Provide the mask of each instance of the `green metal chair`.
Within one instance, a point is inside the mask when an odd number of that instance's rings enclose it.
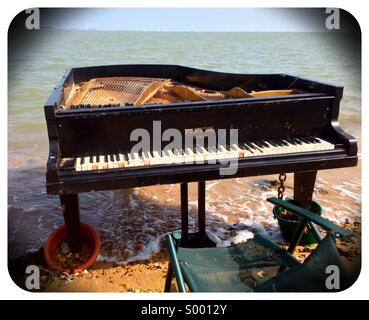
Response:
[[[332,265],[339,269],[339,290],[345,289],[349,282],[349,275],[336,248],[335,237],[350,237],[352,233],[334,224],[322,217],[283,200],[275,198],[270,198],[266,200],[294,213],[301,219],[301,225],[294,236],[287,251],[275,243],[258,234],[246,242],[227,247],[195,248],[182,247],[180,243],[181,236],[179,232],[166,235],[166,242],[170,258],[170,262],[164,291],[170,291],[173,276],[175,276],[179,292],[191,291],[200,292],[293,292],[306,292],[335,291],[325,285],[330,271],[327,267]],[[317,239],[318,246],[302,264],[292,255],[301,238],[305,228],[309,228]],[[314,223],[327,232],[323,239]]]

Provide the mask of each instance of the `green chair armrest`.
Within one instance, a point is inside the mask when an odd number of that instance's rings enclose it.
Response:
[[[352,236],[353,232],[346,230],[324,218],[308,210],[299,207],[289,202],[273,197],[267,199],[267,201],[272,203],[289,211],[299,216],[320,226],[324,229],[328,231],[333,231],[337,234],[342,237],[347,237]]]
[[[167,248],[169,253],[170,259],[173,269],[177,283],[179,291],[182,292],[186,292],[184,279],[182,273],[179,262],[177,254],[177,250],[175,241],[173,238],[174,236],[177,241],[178,239],[178,234],[174,234],[174,235],[170,234],[166,234],[165,237]]]

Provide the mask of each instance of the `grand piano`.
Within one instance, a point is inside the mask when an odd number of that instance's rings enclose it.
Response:
[[[78,250],[80,242],[78,194],[84,192],[176,183],[180,183],[183,241],[197,239],[199,243],[207,243],[205,228],[205,181],[210,180],[294,172],[294,198],[303,208],[309,206],[318,170],[355,166],[357,162],[357,144],[355,139],[341,129],[338,121],[340,102],[343,92],[343,87],[284,74],[236,74],[209,71],[174,65],[109,65],[105,66],[74,68],[67,71],[53,90],[44,107],[49,140],[49,155],[47,163],[46,184],[47,194],[59,195],[68,232],[68,240],[72,250]],[[199,233],[188,235],[188,182],[198,182]],[[178,146],[166,148],[172,140],[156,142],[155,138],[167,129],[175,129],[184,137],[189,135],[205,142],[200,146],[187,146],[184,141]],[[220,144],[209,144],[207,133],[221,131],[237,131],[237,142],[228,137]],[[136,128],[144,129],[148,134],[149,144],[146,150],[132,151],[137,142],[131,135]],[[227,159],[237,162],[237,169],[231,176],[220,169],[227,167]]]

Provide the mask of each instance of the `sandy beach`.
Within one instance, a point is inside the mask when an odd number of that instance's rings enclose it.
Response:
[[[71,274],[67,273],[54,272],[46,267],[41,251],[30,255],[9,263],[16,265],[19,271],[14,273],[14,278],[19,286],[24,288],[24,279],[22,267],[31,263],[39,265],[41,272],[41,286],[40,291],[47,292],[116,292],[133,293],[156,292],[164,292],[164,287],[168,266],[168,255],[166,250],[162,249],[151,258],[146,260],[121,265],[110,262],[96,262],[91,269],[78,273]],[[346,223],[341,226],[353,231],[355,236],[349,241],[341,240],[337,240],[338,248],[340,253],[347,268],[355,278],[359,277],[361,260],[361,224],[358,222],[354,223]],[[295,255],[302,262],[315,248],[317,244],[306,246],[298,246]],[[177,292],[176,284],[174,280],[171,289],[172,292]],[[285,247],[288,245],[282,242],[281,245]]]

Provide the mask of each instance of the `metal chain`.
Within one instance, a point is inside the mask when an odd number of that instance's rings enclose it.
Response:
[[[281,173],[279,176],[279,184],[280,182],[278,189],[278,197],[279,199],[283,199],[285,188],[284,184],[286,180],[287,177],[285,173]]]

